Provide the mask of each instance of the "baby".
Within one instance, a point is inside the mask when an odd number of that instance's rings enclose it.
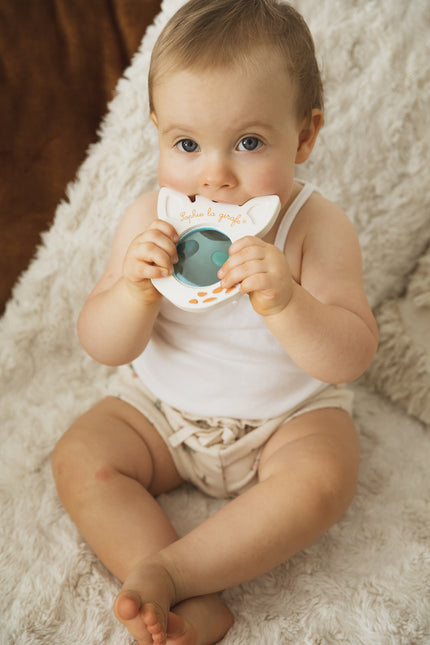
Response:
[[[234,621],[219,592],[262,575],[317,539],[343,515],[354,497],[359,464],[358,438],[351,416],[351,396],[344,384],[359,377],[371,361],[377,346],[377,329],[363,289],[360,248],[351,223],[340,208],[323,197],[315,186],[295,180],[295,166],[308,160],[323,122],[322,86],[311,35],[302,17],[286,3],[275,0],[191,0],[172,17],[154,46],[149,77],[150,111],[159,136],[159,183],[194,199],[197,194],[217,202],[241,205],[255,196],[278,195],[282,206],[278,218],[264,238],[244,236],[233,243],[218,276],[224,289],[239,285],[243,296],[218,308],[199,313],[182,311],[160,295],[150,279],[171,275],[177,258],[178,235],[173,226],[157,217],[157,192],[141,195],[126,212],[118,228],[107,268],[85,303],[77,325],[82,346],[96,361],[119,368],[109,385],[109,395],[74,423],[53,449],[53,471],[60,498],[80,532],[109,570],[124,583],[113,608],[116,616],[140,644],[210,645],[222,639]],[[191,482],[207,494],[230,499],[221,509],[181,539],[155,499],[186,481]]]

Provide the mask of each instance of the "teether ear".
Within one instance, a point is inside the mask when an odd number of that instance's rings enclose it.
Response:
[[[280,202],[277,195],[270,195],[257,197],[251,199],[243,205],[244,212],[251,221],[258,229],[258,236],[263,237],[273,224],[274,216],[279,212]]]
[[[160,189],[159,194],[157,208],[157,212],[159,219],[170,221],[173,225],[180,220],[180,212],[189,209],[191,203],[192,203],[188,196],[165,187]]]

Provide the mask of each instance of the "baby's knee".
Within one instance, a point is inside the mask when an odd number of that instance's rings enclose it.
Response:
[[[353,469],[348,472],[347,468],[337,467],[337,469],[335,464],[331,472],[325,472],[321,478],[319,484],[317,496],[318,500],[318,506],[324,513],[325,517],[333,517],[333,522],[338,521],[348,509],[352,502],[355,496],[357,487],[357,477]]]
[[[84,433],[80,431],[79,424],[76,423],[59,439],[51,454],[51,466],[54,479],[60,498],[67,497],[71,492],[76,491],[81,487],[85,486],[85,482],[91,468],[90,463],[90,453]]]

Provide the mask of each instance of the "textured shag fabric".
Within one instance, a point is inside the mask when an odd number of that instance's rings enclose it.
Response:
[[[357,228],[363,249],[366,286],[380,321],[382,342],[379,367],[357,387],[355,416],[362,445],[362,463],[357,497],[342,520],[313,545],[263,577],[225,592],[225,598],[236,615],[236,623],[224,640],[224,645],[299,644],[330,645],[334,642],[369,645],[425,644],[430,642],[430,468],[430,435],[417,406],[408,407],[408,400],[428,386],[428,370],[412,367],[420,352],[395,352],[405,338],[403,323],[393,325],[389,312],[393,302],[399,303],[405,325],[412,321],[403,300],[412,297],[428,320],[428,293],[417,284],[428,279],[429,260],[420,259],[429,244],[430,170],[429,104],[430,96],[430,15],[427,0],[402,3],[395,0],[345,2],[341,0],[297,0],[296,5],[307,19],[315,37],[326,85],[326,124],[310,161],[297,172],[320,186],[326,196],[342,204]],[[97,365],[82,352],[75,337],[75,319],[87,295],[105,265],[113,235],[121,213],[140,192],[156,186],[156,132],[149,118],[145,85],[151,47],[164,22],[182,2],[167,0],[119,86],[103,125],[100,142],[92,147],[32,264],[16,288],[0,327],[1,446],[0,455],[0,602],[0,643],[17,645],[70,643],[116,645],[133,642],[112,616],[111,607],[119,586],[83,541],[57,499],[49,463],[50,450],[71,421],[99,398],[111,369]],[[180,533],[185,533],[224,504],[185,486],[159,499]],[[408,334],[421,346],[413,322]],[[386,368],[396,375],[395,383],[382,373]]]

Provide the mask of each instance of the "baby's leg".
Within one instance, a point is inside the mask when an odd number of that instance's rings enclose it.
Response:
[[[178,486],[182,481],[164,442],[145,417],[131,406],[119,399],[108,397],[75,422],[60,440],[54,450],[52,458],[53,470],[60,498],[80,532],[109,570],[122,581],[126,580],[146,557],[152,556],[179,538],[169,520],[153,496]],[[210,607],[217,616],[217,628],[214,633],[206,632],[208,640],[200,642],[215,643],[232,625],[231,613],[216,595],[204,599],[191,600],[182,604],[177,615],[170,614],[168,628],[175,635],[168,642],[186,645],[199,641],[189,639],[200,633],[202,625],[196,622],[196,604],[202,611],[206,629],[210,629],[203,607]],[[132,593],[116,600],[115,610],[117,617],[126,624],[133,636],[146,645],[158,641],[148,634],[158,629],[154,624],[159,619],[161,633],[166,631],[167,613],[152,603],[143,604],[139,595]],[[176,604],[172,595],[169,607]]]
[[[133,589],[144,602],[153,601],[166,613],[174,595],[173,602],[223,589],[246,581],[263,574],[311,543],[339,519],[349,505],[355,492],[359,458],[358,440],[352,420],[343,410],[325,409],[308,413],[293,420],[278,430],[267,443],[262,455],[259,471],[259,483],[242,495],[229,503],[187,535],[169,545],[155,557],[142,562],[130,575],[124,586],[126,596]],[[164,589],[159,583],[165,579]]]

